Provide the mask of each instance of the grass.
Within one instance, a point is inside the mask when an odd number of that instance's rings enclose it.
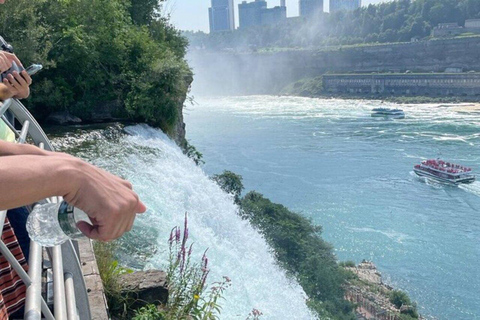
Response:
[[[134,304],[135,300],[122,294],[122,287],[120,281],[120,275],[133,272],[132,270],[122,267],[115,258],[115,252],[117,248],[117,242],[103,243],[105,242],[94,242],[94,250],[100,274],[103,284],[108,307],[112,317],[115,319],[130,319],[131,313],[130,306]]]

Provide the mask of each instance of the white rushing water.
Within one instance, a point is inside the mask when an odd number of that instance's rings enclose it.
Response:
[[[194,243],[194,260],[199,262],[204,250],[208,248],[209,265],[211,270],[209,282],[222,280],[222,276],[231,277],[232,285],[225,294],[225,300],[221,300],[222,310],[221,319],[245,319],[253,307],[263,312],[262,319],[314,319],[306,304],[306,295],[298,283],[288,278],[283,270],[277,266],[270,248],[260,234],[237,215],[238,207],[232,202],[232,197],[224,192],[197,166],[162,132],[144,125],[136,125],[125,129],[131,135],[120,137],[119,141],[114,142],[98,139],[94,148],[90,146],[78,154],[130,180],[149,210],[138,218],[133,232],[138,234],[147,233],[153,228],[156,234],[149,246],[156,251],[149,259],[148,266],[161,269],[166,265],[168,254],[167,239],[173,226],[183,226],[184,213],[188,213],[190,238]]]

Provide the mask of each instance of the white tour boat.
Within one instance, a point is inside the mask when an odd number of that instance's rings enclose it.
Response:
[[[403,119],[405,118],[405,114],[403,110],[399,109],[381,108],[373,108],[371,116],[374,117],[380,117],[398,119]]]
[[[430,178],[443,182],[451,183],[456,184],[466,183],[470,183],[474,182],[476,178],[474,174],[472,173],[472,169],[467,167],[437,159],[423,160],[420,164],[414,166],[414,172],[419,176]]]

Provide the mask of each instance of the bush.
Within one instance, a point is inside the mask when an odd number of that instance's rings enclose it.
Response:
[[[242,181],[243,180],[242,176],[236,174],[230,171],[226,170],[221,174],[213,175],[212,179],[220,186],[222,190],[229,194],[232,194],[236,203],[239,204],[241,194],[244,188]]]
[[[410,306],[411,306],[411,301],[407,294],[405,292],[398,290],[392,290],[390,294],[390,302],[396,306],[399,310],[403,305]]]
[[[332,246],[321,238],[321,227],[314,225],[311,221],[296,213],[292,212],[282,205],[273,203],[256,192],[249,192],[240,202],[241,213],[244,218],[249,220],[253,226],[257,227],[274,250],[277,260],[286,269],[288,273],[296,277],[298,281],[310,299],[309,305],[320,315],[330,314],[336,319],[354,319],[352,304],[344,299],[344,291],[343,286],[350,276],[339,267],[333,253]]]
[[[192,77],[192,73],[184,59],[187,41],[166,19],[157,17],[158,2],[151,0],[105,0],[91,1],[87,0],[69,1],[20,0],[7,2],[0,12],[0,33],[13,44],[23,64],[40,63],[44,65],[44,70],[33,78],[32,97],[26,101],[34,116],[43,121],[51,112],[67,111],[86,120],[95,120],[96,114],[110,114],[116,118],[126,118],[146,122],[159,127],[166,132],[171,131],[188,92]]]
[[[127,319],[130,308],[133,304],[135,302],[131,299],[122,295],[121,290],[121,285],[119,281],[119,276],[126,273],[132,273],[134,270],[122,267],[115,258],[114,256],[117,246],[116,242],[107,243],[94,241],[94,250],[98,268],[99,268],[99,272],[104,288],[107,304],[112,315],[122,319]]]
[[[343,261],[339,263],[339,266],[344,267],[352,268],[356,267],[356,265],[354,261],[348,260],[350,261]]]

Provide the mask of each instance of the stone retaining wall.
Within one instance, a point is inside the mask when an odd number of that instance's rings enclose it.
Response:
[[[323,84],[325,92],[336,93],[367,93],[397,95],[427,95],[446,96],[450,95],[459,96],[471,96],[480,95],[480,74],[476,73],[474,74],[385,74],[361,75],[352,74],[338,75],[327,75],[323,76]]]

